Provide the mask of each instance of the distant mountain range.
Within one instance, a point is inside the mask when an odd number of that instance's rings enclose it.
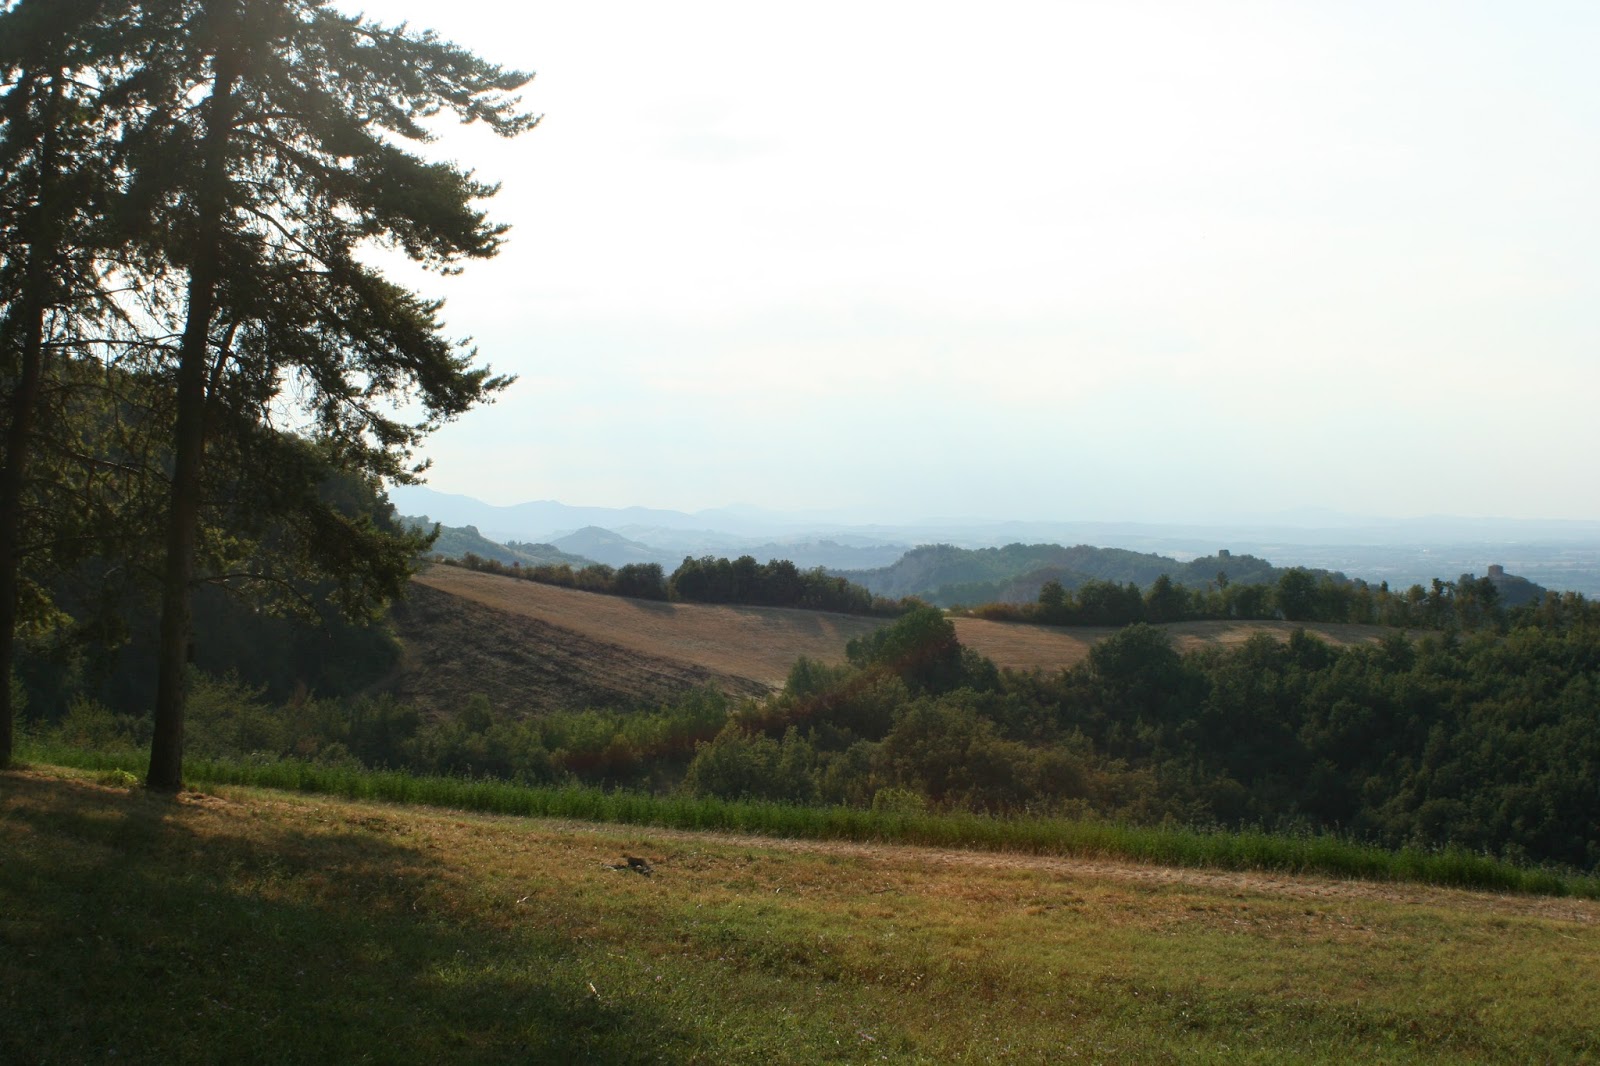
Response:
[[[466,497],[438,493],[424,487],[402,486],[390,490],[390,499],[402,512],[425,513],[453,527],[470,528],[503,545],[531,542],[612,566],[656,562],[670,573],[687,557],[752,555],[760,561],[786,558],[802,568],[861,569],[891,565],[913,546],[909,540],[849,529],[808,528],[799,522],[739,509],[719,509],[695,514],[644,508],[605,508],[573,507],[547,500],[501,508]]]
[[[1215,525],[1084,522],[1023,522],[946,518],[891,525],[851,525],[809,515],[731,507],[689,513],[665,509],[577,507],[548,500],[503,507],[417,485],[391,488],[389,497],[402,512],[431,515],[452,527],[473,528],[497,544],[541,545],[615,567],[631,562],[657,562],[670,572],[687,556],[786,558],[804,568],[822,566],[835,571],[880,571],[892,567],[915,546],[943,545],[968,549],[1026,546],[1088,545],[1167,557],[1183,565],[1214,557],[1221,548],[1283,567],[1299,566],[1337,572],[1400,588],[1468,573],[1485,574],[1494,563],[1549,588],[1600,597],[1600,523],[1436,516],[1416,519],[1379,519],[1321,511],[1286,513],[1274,520]],[[989,574],[972,580],[991,584],[1011,579]],[[1063,562],[1063,576],[1075,570]]]

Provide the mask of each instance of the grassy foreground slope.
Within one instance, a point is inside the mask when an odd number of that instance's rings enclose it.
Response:
[[[416,584],[653,659],[681,663],[717,675],[778,688],[799,656],[831,663],[843,662],[846,642],[887,624],[891,620],[795,609],[657,602],[602,595],[441,565],[415,578]],[[1092,644],[1117,632],[1116,628],[1084,627],[1061,628],[960,617],[953,619],[960,641],[1006,668],[1057,670],[1082,662]],[[1378,626],[1253,621],[1245,622],[1190,622],[1167,625],[1180,652],[1211,646],[1242,644],[1252,633],[1267,632],[1285,640],[1295,628],[1303,628],[1335,646],[1377,642],[1387,630]]]
[[[458,814],[237,789],[168,799],[52,771],[0,776],[0,1060],[379,1061],[901,1062],[1082,1061],[1350,1062],[1588,1061],[1600,1054],[1600,905],[1588,902],[863,844],[796,842]],[[627,854],[650,860],[653,877],[615,869]]]

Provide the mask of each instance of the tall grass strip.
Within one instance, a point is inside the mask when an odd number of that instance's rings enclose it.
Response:
[[[903,843],[941,848],[1009,851],[1051,856],[1128,860],[1168,866],[1270,871],[1600,899],[1600,875],[1522,866],[1459,848],[1390,850],[1336,836],[1154,827],[1042,817],[992,817],[983,814],[880,811],[839,807],[804,807],[770,802],[655,795],[580,787],[529,786],[500,780],[412,775],[401,771],[371,771],[288,760],[265,762],[190,760],[185,771],[192,785],[256,787],[507,815],[657,826],[684,830],[741,832],[791,838]],[[19,760],[99,772],[121,771],[143,777],[148,759],[144,752],[95,752],[25,740],[19,747]]]

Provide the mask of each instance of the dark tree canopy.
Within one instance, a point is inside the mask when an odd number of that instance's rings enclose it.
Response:
[[[116,279],[121,295],[108,301],[123,328],[136,334],[120,370],[158,386],[165,443],[156,459],[165,491],[159,667],[150,783],[171,789],[181,782],[183,685],[191,640],[190,601],[196,581],[222,581],[282,592],[308,571],[336,578],[330,592],[344,609],[359,612],[401,588],[420,538],[329,505],[319,492],[325,468],[347,472],[374,486],[419,476],[414,450],[426,434],[509,384],[478,363],[475,349],[444,334],[439,303],[396,283],[371,264],[373,249],[388,249],[445,274],[497,253],[505,233],[478,205],[497,190],[454,164],[426,159],[412,147],[430,139],[426,121],[445,112],[511,137],[534,126],[515,94],[529,76],[500,68],[433,35],[341,13],[319,0],[18,0],[0,6],[0,63],[6,78],[0,103],[0,148],[21,161],[0,175],[7,231],[21,225],[34,235],[5,256],[7,471],[27,486],[24,442],[37,435],[16,413],[27,389],[18,332],[37,320],[47,331],[101,307],[60,269],[40,291],[64,313],[38,316],[35,290],[10,284],[43,261],[88,263],[88,275]],[[52,138],[73,147],[72,166],[39,147]],[[56,181],[67,172],[94,180]]]
[[[115,460],[85,465],[82,426],[87,418],[108,419],[106,399],[85,397],[107,383],[77,366],[94,349],[130,338],[106,271],[127,253],[113,210],[118,185],[115,126],[102,119],[109,104],[123,94],[129,74],[128,56],[149,44],[133,31],[118,46],[115,25],[130,6],[108,0],[0,2],[0,443],[0,678],[10,677],[17,631],[49,624],[53,613],[39,578],[68,563],[98,537],[96,503],[117,468]],[[10,759],[13,711],[9,684],[0,685],[0,766]]]

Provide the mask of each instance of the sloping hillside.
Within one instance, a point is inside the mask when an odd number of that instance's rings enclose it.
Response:
[[[772,687],[780,686],[796,658],[804,655],[830,661],[843,660],[845,643],[882,625],[884,620],[801,610],[676,603],[631,599],[579,591],[451,567],[434,567],[413,582],[495,609],[565,630],[587,640],[616,647],[634,655],[694,665],[716,675]]]
[[[655,602],[589,593],[452,567],[436,567],[417,577],[411,601],[396,615],[408,662],[396,694],[428,695],[448,707],[479,690],[504,707],[631,705],[708,682],[731,692],[755,693],[779,686],[798,657],[842,662],[848,641],[883,626],[885,620],[802,610]],[[957,618],[958,639],[1006,668],[1057,670],[1081,661],[1095,642],[1116,631],[1108,628],[1058,628]],[[1191,622],[1167,626],[1179,650],[1240,643],[1258,631],[1286,639],[1296,626],[1281,622]],[[1304,627],[1333,644],[1376,642],[1386,630],[1374,626],[1312,625]]]
[[[607,708],[657,705],[687,690],[709,684],[735,695],[759,694],[769,687],[761,682],[720,672],[686,659],[652,655],[521,613],[497,609],[471,598],[442,591],[419,581],[413,584],[407,600],[395,606],[392,619],[403,649],[401,666],[381,689],[427,712],[458,710],[474,693],[486,695],[495,709],[519,716],[560,709]]]
[[[528,566],[565,564],[576,568],[592,565],[593,560],[587,557],[562,551],[553,545],[531,543],[501,544],[483,536],[476,526],[452,527],[440,524],[438,537],[432,547],[432,553],[457,560],[469,553],[509,565],[513,563]],[[407,525],[428,530],[436,525],[429,517],[425,516],[401,516],[399,521]]]
[[[794,1063],[1182,1062],[1329,1063],[1593,1062],[1600,1053],[1600,904],[1275,874],[1165,868],[1104,860],[716,834],[481,815],[233,788],[163,797],[45,770],[0,774],[0,1001],[0,1062],[243,1061]],[[652,875],[637,875],[625,856],[639,857]]]

